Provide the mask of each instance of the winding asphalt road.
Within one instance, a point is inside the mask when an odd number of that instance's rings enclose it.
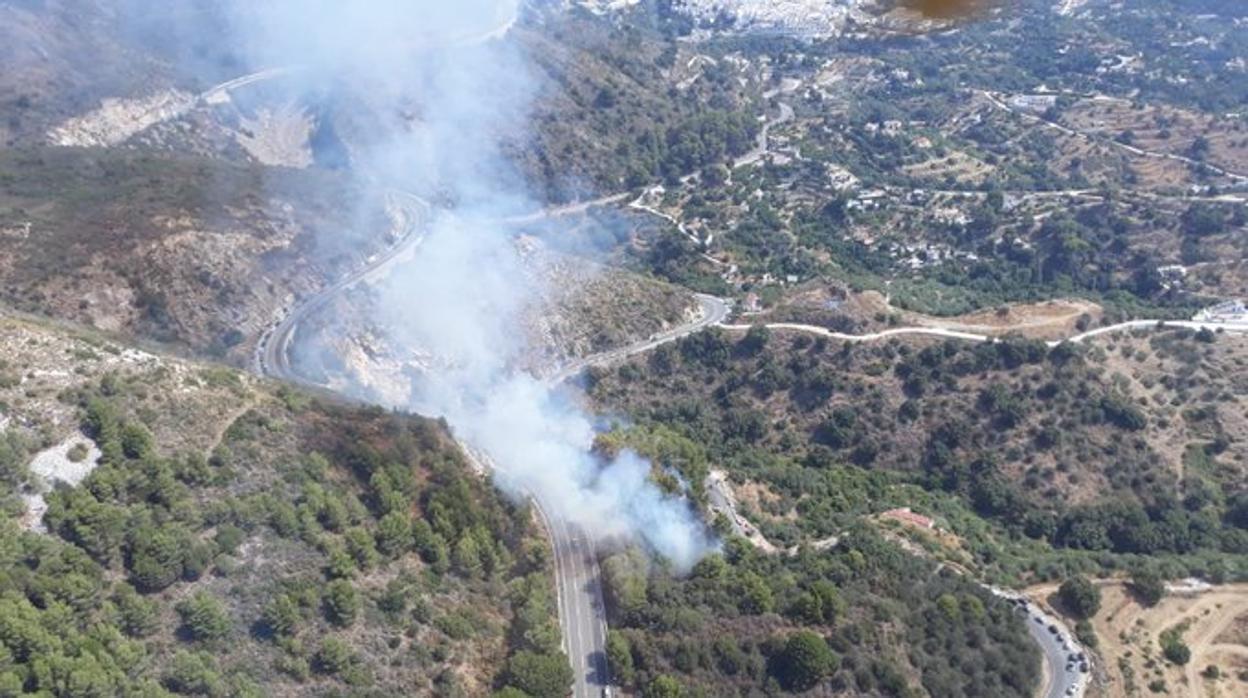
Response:
[[[573,695],[579,698],[598,698],[611,686],[605,651],[607,629],[600,574],[592,535],[574,524],[545,514],[554,509],[535,495],[536,508],[551,539],[556,573],[558,610],[564,646],[574,672]],[[260,339],[255,354],[256,372],[292,382],[316,385],[292,369],[289,352],[302,321],[354,285],[383,276],[395,262],[416,249],[423,239],[423,224],[430,211],[427,203],[413,196],[394,191],[394,202],[404,211],[400,241],[356,273],[300,301]],[[733,331],[747,331],[752,325],[726,323],[731,307],[727,300],[698,293],[699,310],[695,319],[636,343],[576,360],[545,378],[549,386],[559,384],[588,367],[612,364],[713,326]],[[1064,670],[1068,650],[1058,644],[1070,634],[1052,635],[1047,626],[1029,620],[1028,627],[1044,654],[1046,668],[1045,698],[1061,698],[1069,688],[1081,692],[1080,674]],[[925,335],[976,341],[995,341],[994,337],[939,328],[907,327],[860,335],[841,334],[818,326],[793,323],[764,323],[768,329],[805,332],[845,341],[866,342],[906,335]],[[1072,336],[1065,341],[1078,342],[1116,331],[1155,328],[1219,329],[1237,333],[1248,333],[1248,326],[1206,322],[1138,320],[1111,325]],[[485,469],[492,467],[488,457],[463,444],[470,459]]]
[[[570,522],[546,514],[554,509],[538,495],[533,495],[536,508],[551,539],[554,555],[559,616],[564,647],[574,671],[573,695],[579,698],[599,698],[611,684],[606,658],[606,617],[594,539],[589,532]],[[384,277],[395,263],[413,253],[424,239],[424,225],[431,211],[427,202],[403,192],[391,192],[392,201],[402,212],[399,242],[353,274],[295,303],[258,341],[253,360],[253,369],[257,373],[286,381],[320,388],[324,387],[300,374],[290,361],[290,352],[302,322],[357,284]],[[547,379],[548,385],[555,385],[591,365],[603,365],[649,350],[724,321],[728,313],[728,302],[711,296],[698,295],[699,313],[695,319],[630,346],[587,357],[558,371]],[[471,462],[483,473],[494,468],[490,456],[461,441],[461,446]]]
[[[736,159],[733,163],[733,167],[737,168],[755,164],[764,158],[769,153],[769,139],[770,131],[773,127],[785,124],[793,119],[795,115],[794,109],[788,104],[781,102],[779,106],[780,114],[776,119],[767,121],[762,127],[757,137],[755,147],[750,151]]]
[[[729,312],[729,303],[723,299],[705,294],[694,294],[699,306],[697,317],[689,322],[659,333],[637,343],[588,356],[569,363],[546,378],[546,382],[551,385],[556,385],[574,376],[589,367],[608,365],[637,354],[646,352],[712,326],[723,324]]]
[[[551,539],[556,572],[557,602],[564,647],[574,671],[573,695],[579,698],[597,698],[606,692],[611,683],[605,652],[607,627],[595,542],[588,532],[568,522],[546,515],[552,508],[535,495],[536,509]],[[253,361],[256,372],[287,381],[322,387],[303,377],[291,366],[289,353],[302,321],[356,284],[385,275],[397,260],[414,251],[423,239],[423,223],[429,213],[429,204],[415,197],[395,191],[393,200],[405,212],[399,242],[355,273],[296,303],[258,342]],[[546,380],[551,386],[564,381],[590,366],[608,365],[716,325],[729,330],[748,330],[752,325],[726,324],[730,308],[727,300],[698,294],[699,313],[694,320],[634,344],[580,359],[554,372]],[[800,331],[845,341],[864,342],[904,335],[930,335],[974,341],[994,341],[993,337],[938,328],[897,328],[864,335],[847,335],[816,326],[791,323],[769,323],[768,329]],[[1049,633],[1046,627],[1029,620],[1028,626],[1044,654],[1049,671],[1046,677],[1045,698],[1062,698],[1079,677],[1062,670],[1067,653],[1057,644],[1062,638]],[[1074,342],[1125,329],[1159,327],[1157,321],[1132,321],[1089,331],[1067,339]],[[248,83],[279,76],[279,71],[266,71],[213,88],[200,97],[206,99]],[[1164,322],[1165,327],[1224,329],[1233,332],[1248,332],[1248,327],[1189,321]],[[485,470],[493,466],[487,456],[462,443],[469,459]],[[563,208],[576,213],[591,205],[615,203],[625,195],[617,195]],[[559,210],[517,217],[526,221],[560,214]],[[792,118],[792,111],[782,104],[779,124]],[[766,127],[761,137],[766,144]]]
[[[555,510],[538,495],[536,507],[550,535],[555,559],[558,609],[563,638],[563,646],[572,666],[574,679],[572,694],[578,698],[596,698],[604,693],[611,684],[606,654],[607,622],[595,541],[586,529],[560,518],[549,518],[544,512]]]
[[[1024,615],[1028,631],[1042,652],[1045,664],[1039,698],[1066,698],[1070,696],[1083,696],[1089,684],[1090,673],[1084,669],[1090,668],[1086,650],[1082,647],[1064,622],[1041,609],[1024,595],[1014,591],[986,585],[982,585],[993,594],[1014,604],[1016,611]],[[1072,655],[1085,658],[1072,660]]]
[[[230,92],[248,85],[286,76],[294,72],[295,68],[285,67],[277,67],[262,70],[232,79],[209,88],[197,95],[197,103],[216,104],[228,101]]]
[[[298,299],[273,326],[260,337],[253,355],[253,372],[291,382],[322,387],[298,374],[291,366],[289,352],[301,322],[315,312],[324,307],[337,296],[359,283],[383,277],[398,260],[408,257],[424,239],[424,224],[432,211],[430,205],[422,199],[408,193],[395,190],[388,193],[392,204],[400,213],[398,242],[372,259],[356,272],[306,298]]]
[[[606,618],[594,541],[588,533],[573,524],[547,515],[552,508],[535,495],[536,509],[550,537],[554,554],[559,615],[564,647],[574,670],[574,694],[578,698],[598,698],[610,684],[606,658]],[[395,263],[413,253],[424,239],[424,225],[430,212],[429,204],[417,197],[400,192],[392,192],[393,201],[403,213],[399,242],[351,275],[297,302],[258,342],[253,359],[253,368],[257,373],[290,382],[320,388],[325,387],[302,375],[291,363],[290,352],[302,322],[356,284],[384,277]],[[484,474],[494,468],[491,457],[461,440],[461,448],[475,467]]]
[[[548,207],[527,213],[513,215],[497,219],[498,223],[511,225],[531,223],[584,213],[592,208],[604,206],[622,201],[629,196],[628,191],[605,196],[590,200],[574,202],[555,206]]]
[[[558,616],[560,620],[563,647],[573,671],[572,695],[578,698],[597,698],[605,693],[611,684],[605,650],[606,646],[607,626],[595,541],[589,532],[577,525],[558,518],[552,518],[545,512],[557,510],[540,495],[530,494],[541,523],[552,543],[554,558]],[[477,471],[484,474],[498,468],[487,453],[457,438],[462,450]]]
[[[892,337],[908,335],[924,335],[980,342],[998,341],[999,337],[931,327],[905,327],[858,335],[836,332],[820,326],[796,323],[762,323],[759,325],[770,330],[783,330],[796,331],[849,342],[867,342],[883,340]],[[1170,329],[1181,328],[1198,330],[1223,331],[1234,334],[1248,333],[1248,324],[1169,320],[1134,320],[1110,325],[1085,332],[1060,340],[1046,341],[1047,346],[1054,347],[1064,342],[1079,343],[1098,336],[1133,329]],[[722,328],[734,331],[745,331],[756,325],[746,324],[720,324]]]
[[[572,523],[547,516],[552,507],[535,495],[535,508],[551,540],[554,558],[558,611],[564,648],[574,671],[573,697],[598,698],[609,694],[610,678],[606,657],[606,615],[594,542],[589,533]],[[297,299],[258,340],[253,356],[253,370],[260,375],[319,388],[324,387],[298,373],[290,362],[290,351],[302,322],[356,284],[385,276],[396,262],[414,252],[423,240],[431,207],[426,201],[405,192],[390,191],[391,201],[401,213],[399,241],[354,273],[304,299]],[[227,100],[230,91],[243,86],[287,75],[292,68],[274,68],[253,73],[215,86],[200,94],[196,102],[209,104]],[[585,211],[591,206],[609,204],[623,199],[627,194],[617,194],[592,201],[548,208],[528,216],[519,216],[515,222],[524,222]],[[701,329],[707,324],[724,320],[726,309],[717,298],[719,305],[706,301],[703,307],[713,309],[698,321],[664,334],[667,339],[644,342],[647,348]],[[515,22],[514,13],[486,32],[459,39],[456,43],[477,44],[504,36]],[[461,440],[461,447],[473,464],[484,471],[493,467],[489,457]]]
[[[1020,607],[1027,612],[1027,629],[1042,652],[1044,664],[1044,675],[1039,695],[1043,698],[1082,697],[1087,687],[1089,674],[1081,669],[1082,660],[1072,663],[1069,659],[1072,654],[1086,653],[1063,622],[1046,614],[1028,602]],[[923,335],[983,342],[998,341],[996,337],[938,328],[916,327],[897,328],[875,333],[856,335],[835,332],[820,326],[792,323],[763,323],[763,327],[773,330],[797,331],[850,342],[870,342],[906,335]],[[1177,321],[1137,320],[1119,323],[1084,332],[1065,339],[1045,342],[1050,348],[1064,342],[1079,343],[1104,335],[1123,331],[1174,328],[1221,330],[1229,334],[1248,334],[1248,323],[1225,323],[1194,321]],[[1010,600],[1025,599],[1017,593],[990,587],[992,593]],[[720,324],[722,328],[734,331],[747,331],[753,326],[746,324]]]

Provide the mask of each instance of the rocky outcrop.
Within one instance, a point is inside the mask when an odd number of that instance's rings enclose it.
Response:
[[[104,147],[118,145],[135,135],[152,126],[185,114],[196,104],[195,96],[187,92],[172,89],[137,98],[105,98],[98,108],[87,113],[70,119],[49,131],[48,142],[52,145],[78,147]]]

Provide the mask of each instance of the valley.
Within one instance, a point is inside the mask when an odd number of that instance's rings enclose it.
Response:
[[[147,12],[123,2],[0,0],[0,481],[10,551],[0,559],[0,693],[55,695],[428,695],[513,697],[834,695],[891,697],[1237,695],[1246,678],[1242,582],[1248,578],[1248,312],[1248,166],[1243,106],[1247,16],[1229,0],[971,3],[643,1],[408,3],[302,9],[298,3],[176,2]]]

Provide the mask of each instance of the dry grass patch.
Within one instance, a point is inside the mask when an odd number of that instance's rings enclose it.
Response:
[[[1123,582],[1108,582],[1101,585],[1102,598],[1101,611],[1092,621],[1100,642],[1098,663],[1106,678],[1103,695],[1109,698],[1124,698],[1150,695],[1149,683],[1162,680],[1171,695],[1217,698],[1232,698],[1248,692],[1248,682],[1236,675],[1237,656],[1248,651],[1245,644],[1223,642],[1221,637],[1228,629],[1248,620],[1248,584],[1221,586],[1203,594],[1165,597],[1156,607],[1144,608],[1133,598]],[[1186,666],[1174,665],[1162,656],[1160,637],[1164,631],[1186,626],[1181,635],[1193,654]],[[1221,678],[1214,680],[1202,675],[1209,665],[1218,666]]]

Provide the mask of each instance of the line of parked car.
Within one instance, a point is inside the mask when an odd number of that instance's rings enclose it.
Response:
[[[1013,603],[1017,611],[1026,615],[1036,624],[1047,629],[1064,653],[1066,651],[1064,667],[1065,674],[1072,679],[1072,685],[1068,686],[1064,692],[1064,696],[1081,696],[1091,667],[1087,654],[1072,637],[1068,636],[1055,622],[1041,610],[1034,607],[1031,601],[1024,597],[1015,593],[999,593],[999,595]],[[1054,661],[1055,669],[1060,662]],[[1061,657],[1053,657],[1055,661]]]

